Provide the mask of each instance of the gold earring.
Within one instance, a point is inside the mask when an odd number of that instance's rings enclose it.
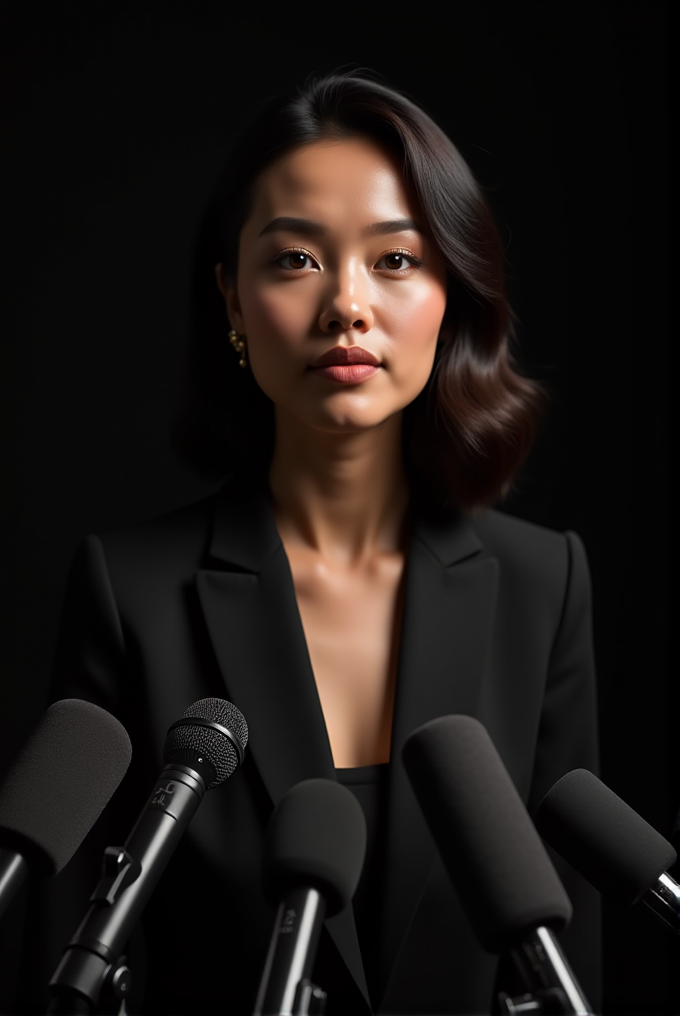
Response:
[[[246,337],[240,335],[232,328],[228,335],[230,343],[238,355],[239,357],[239,366],[244,369],[248,365],[246,353]]]

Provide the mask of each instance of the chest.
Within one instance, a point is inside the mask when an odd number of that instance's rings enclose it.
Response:
[[[391,732],[402,613],[404,554],[383,555],[361,568],[334,568],[311,555],[291,553],[289,557],[298,607],[335,764],[344,768],[389,761]]]

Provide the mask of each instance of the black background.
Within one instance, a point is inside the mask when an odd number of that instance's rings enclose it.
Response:
[[[471,2],[234,4],[213,2],[14,2],[2,4],[2,320],[0,402],[2,409],[2,769],[44,711],[66,569],[81,537],[149,517],[199,497],[209,489],[172,457],[167,436],[169,408],[184,336],[190,249],[201,208],[233,135],[258,99],[314,72],[346,64],[371,67],[421,102],[453,137],[489,194],[506,244],[511,301],[518,316],[521,360],[552,392],[549,419],[507,510],[551,527],[576,529],[585,541],[591,563],[600,694],[603,779],[662,833],[670,837],[680,798],[677,654],[678,600],[678,203],[677,88],[678,6],[674,3],[478,0]],[[607,903],[605,913],[605,1013],[613,1015],[680,1012],[680,943],[648,913]],[[4,964],[11,967],[16,943],[4,944]]]

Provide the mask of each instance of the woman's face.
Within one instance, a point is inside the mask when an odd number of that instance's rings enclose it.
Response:
[[[231,326],[246,336],[248,362],[260,387],[274,401],[278,422],[287,413],[314,429],[339,432],[373,427],[402,410],[422,391],[430,375],[446,301],[446,272],[434,245],[421,229],[419,207],[406,189],[396,160],[367,138],[315,142],[285,155],[262,173],[255,185],[252,212],[241,230],[236,285],[228,285],[217,271]]]

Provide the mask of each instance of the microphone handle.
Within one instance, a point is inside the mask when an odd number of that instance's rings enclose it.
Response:
[[[312,888],[297,887],[288,891],[278,909],[253,1016],[296,1016],[300,1003],[299,994],[301,982],[310,980],[326,909],[325,901],[318,891]]]
[[[664,871],[652,886],[646,890],[642,897],[642,901],[668,926],[680,935],[680,885]]]
[[[165,766],[147,804],[123,847],[109,847],[105,850],[102,877],[90,899],[91,907],[71,940],[49,984],[53,1004],[50,1012],[60,1012],[58,1006],[63,1000],[84,999],[97,1011],[103,991],[123,1001],[129,992],[131,972],[119,962],[130,935],[170,858],[203,798],[206,785],[197,772],[186,766],[172,763]]]
[[[554,934],[548,927],[540,926],[529,932],[523,939],[520,945],[511,951],[511,955],[530,992],[552,997],[559,1007],[550,1011],[558,1012],[565,1016],[593,1016],[593,1011],[568,963]]]
[[[0,848],[0,917],[7,908],[28,875],[28,864],[22,854],[8,848]]]

